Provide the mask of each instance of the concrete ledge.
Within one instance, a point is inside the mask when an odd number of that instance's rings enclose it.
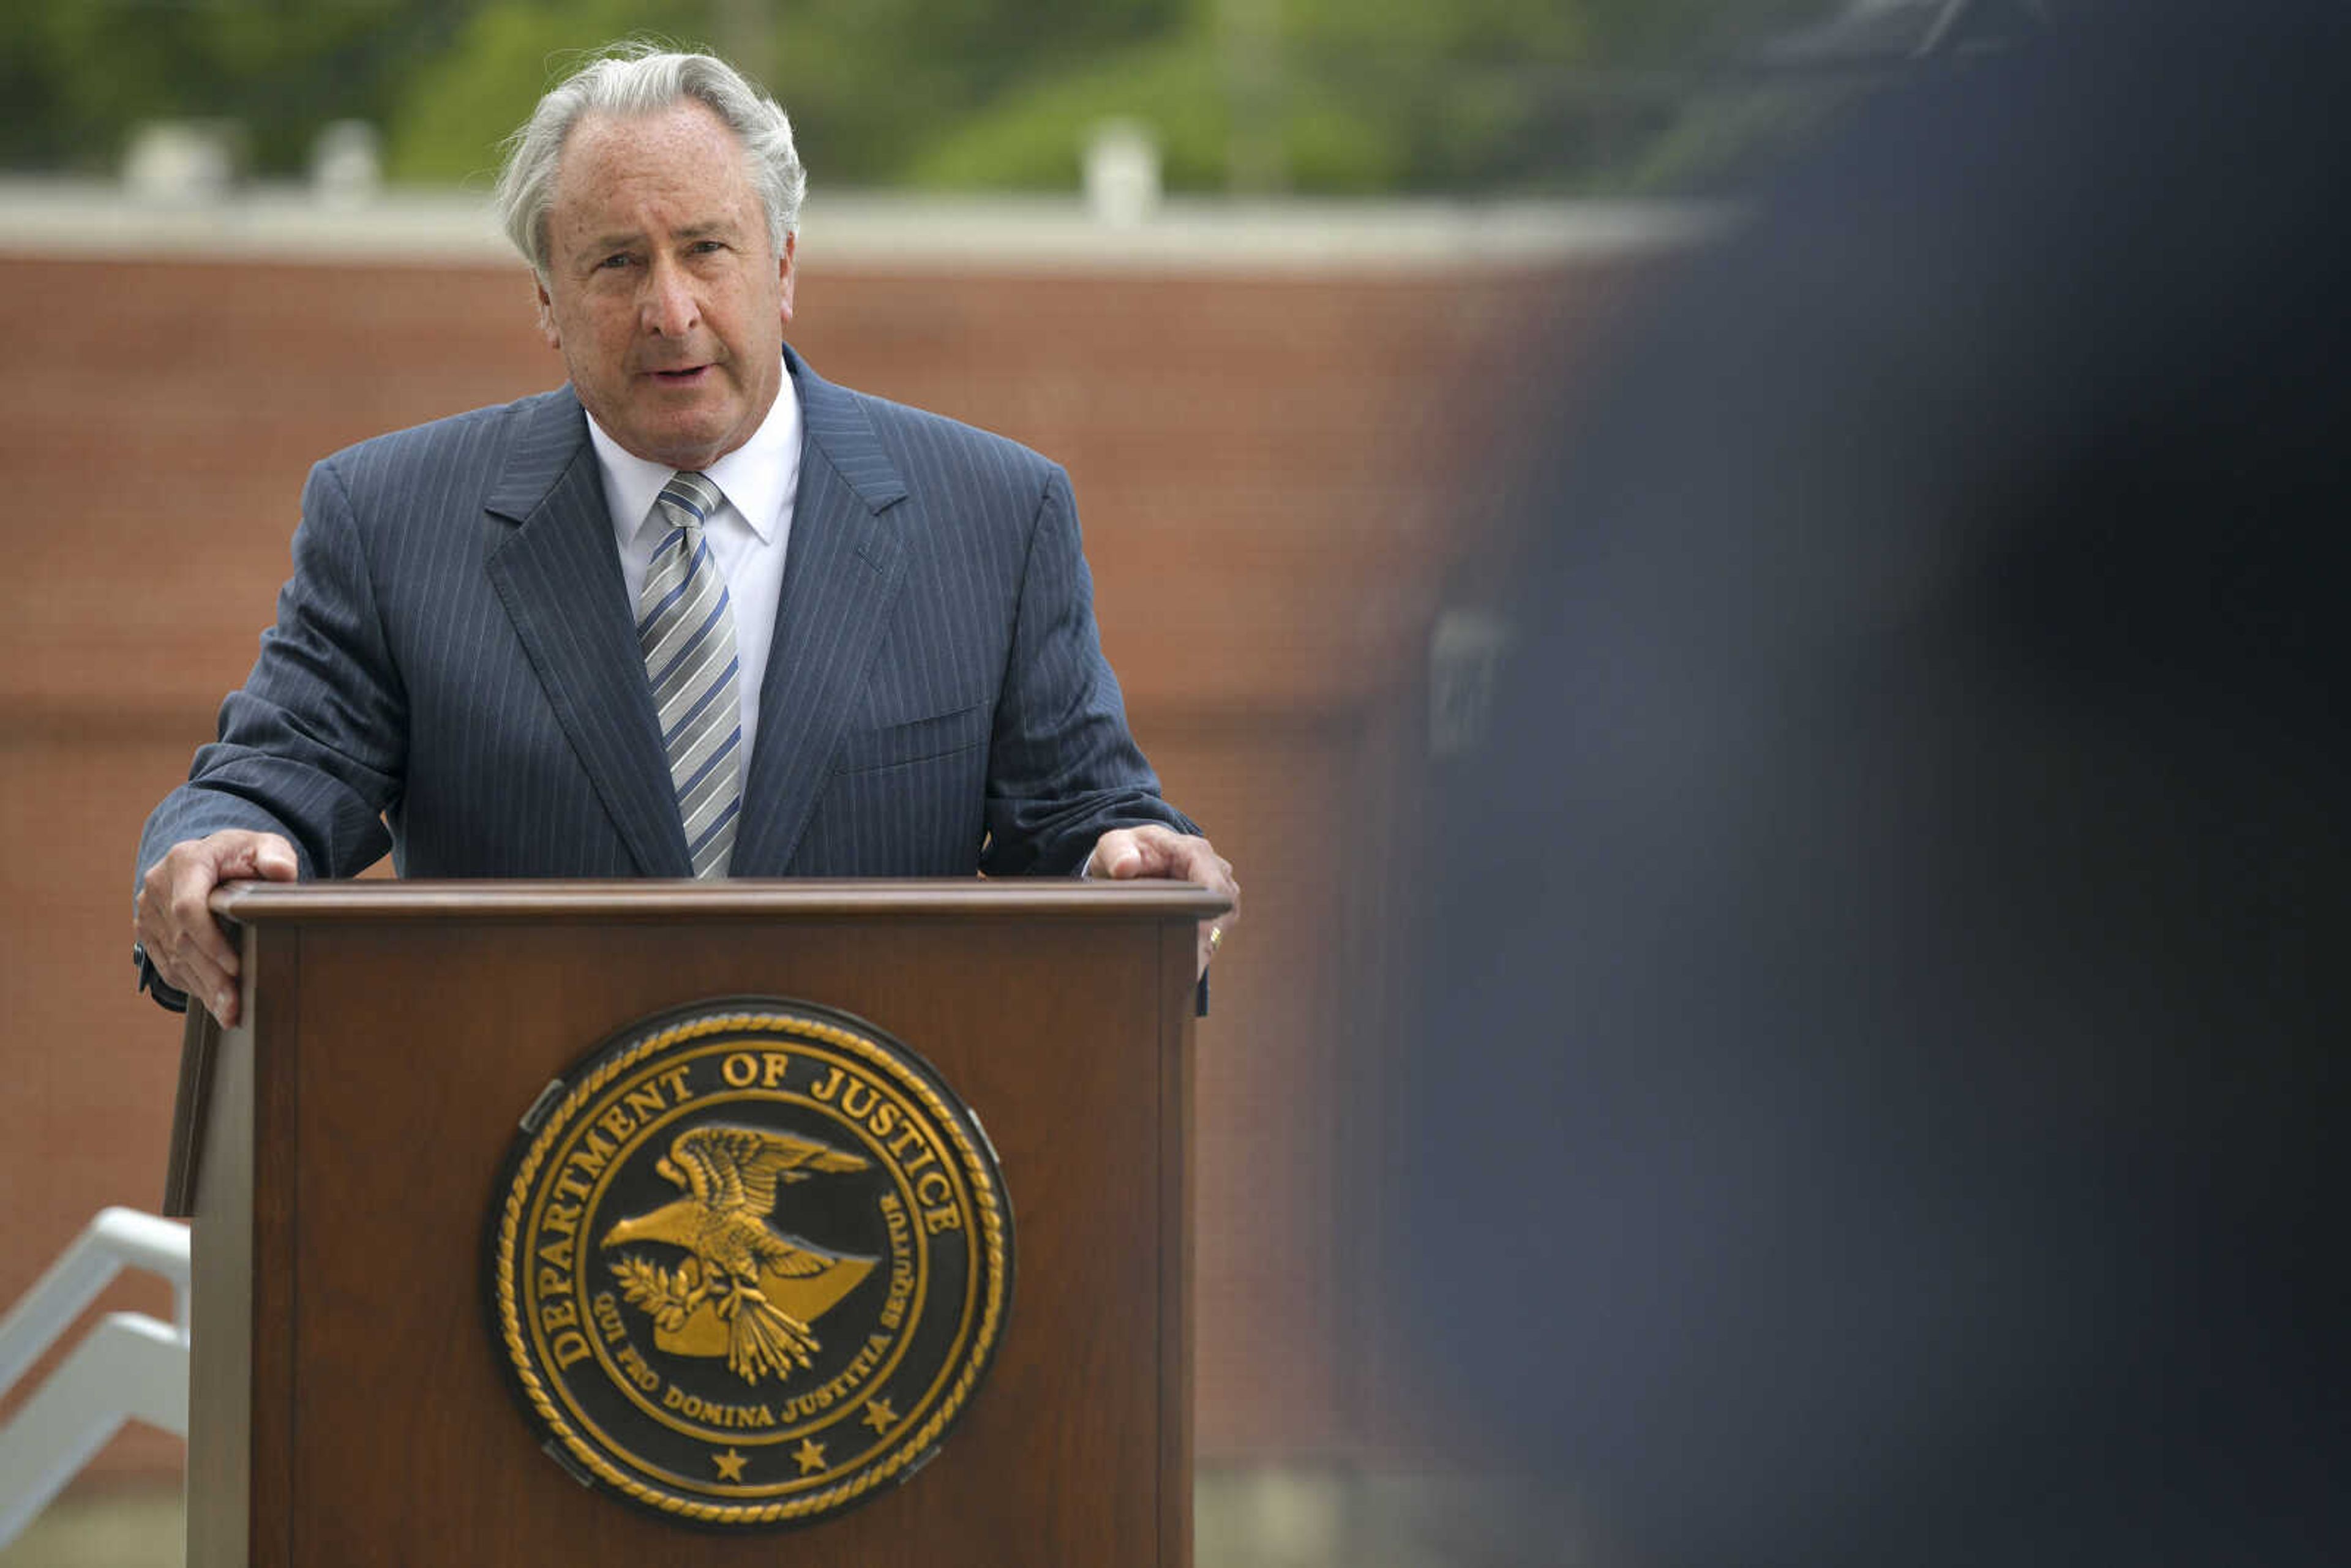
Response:
[[[942,197],[819,192],[804,213],[799,249],[812,264],[868,271],[1048,271],[1295,272],[1374,276],[1461,269],[1523,268],[1682,248],[1720,231],[1730,219],[1729,208],[1688,204],[1586,202],[1310,201],[1251,202],[1172,198],[1133,225],[1099,221],[1076,196]],[[323,202],[300,184],[249,184],[213,200],[139,200],[110,181],[0,179],[0,254],[112,258],[290,259],[399,265],[494,264],[514,260],[481,193],[394,187],[358,205]]]

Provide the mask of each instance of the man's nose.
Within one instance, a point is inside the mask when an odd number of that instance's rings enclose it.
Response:
[[[650,334],[666,337],[684,337],[698,323],[698,306],[691,280],[684,269],[667,258],[657,258],[648,271],[641,303],[641,328]]]

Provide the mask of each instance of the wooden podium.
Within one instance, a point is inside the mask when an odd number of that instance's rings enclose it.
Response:
[[[1195,923],[1227,905],[1186,883],[378,883],[232,885],[213,907],[243,928],[244,1022],[229,1031],[191,1029],[172,1165],[172,1203],[194,1218],[188,1568],[593,1568],[674,1563],[923,1568],[1189,1568],[1191,1542],[1190,1161]],[[1017,1220],[1013,1297],[994,1362],[933,1462],[850,1511],[799,1527],[718,1533],[674,1522],[584,1488],[546,1454],[509,1389],[485,1301],[482,1239],[518,1123],[550,1080],[632,1023],[688,1003],[752,994],[855,1014],[917,1051],[985,1122]]]

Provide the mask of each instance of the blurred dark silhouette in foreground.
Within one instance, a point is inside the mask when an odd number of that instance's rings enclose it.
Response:
[[[2313,1564],[2347,1562],[2346,1058],[2351,1051],[2351,703],[2346,446],[2351,446],[2350,29],[2342,6],[2074,6],[2040,44],[1889,92],[1683,279],[1556,466],[1486,739],[1435,810],[1425,1021],[1405,1067],[1392,1252],[1426,1368],[1495,1442],[1575,1493],[1631,1561],[1681,1564]]]

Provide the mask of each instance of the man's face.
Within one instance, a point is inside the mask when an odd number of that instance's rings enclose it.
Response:
[[[746,442],[765,419],[780,388],[782,329],[792,316],[792,244],[778,256],[738,140],[705,106],[688,100],[643,117],[588,116],[575,123],[562,152],[548,227],[548,274],[538,294],[547,341],[563,355],[575,392],[603,429],[634,455],[677,468],[701,469]]]

